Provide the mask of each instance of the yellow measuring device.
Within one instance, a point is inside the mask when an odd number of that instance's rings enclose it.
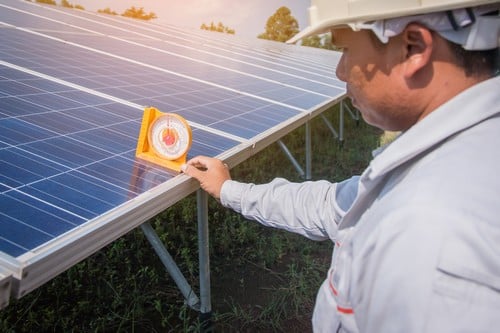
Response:
[[[164,113],[153,107],[147,107],[144,111],[136,152],[136,157],[162,166],[176,171],[180,171],[180,166],[186,162],[187,155],[192,143],[192,132],[190,126],[184,118],[174,113]]]

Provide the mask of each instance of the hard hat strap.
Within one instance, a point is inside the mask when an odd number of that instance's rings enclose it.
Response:
[[[462,26],[458,23],[456,19],[455,20],[454,11],[449,10],[445,12],[451,25],[453,29],[453,30],[457,31],[461,28],[468,25],[474,24],[476,20],[473,12],[471,8],[466,8],[465,11],[468,16],[471,22],[466,25]]]

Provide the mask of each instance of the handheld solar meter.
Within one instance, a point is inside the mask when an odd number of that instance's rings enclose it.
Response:
[[[192,132],[190,126],[184,118],[174,113],[164,113],[153,107],[147,107],[144,111],[136,152],[136,157],[140,158],[176,171],[180,171],[181,165],[185,163],[188,151],[192,143]]]

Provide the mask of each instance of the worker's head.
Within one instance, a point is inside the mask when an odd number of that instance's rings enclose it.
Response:
[[[309,10],[311,26],[294,37],[290,42],[312,35],[332,31],[332,43],[344,51],[337,69],[337,76],[347,83],[347,92],[367,122],[384,129],[405,130],[472,83],[491,76],[498,70],[498,51],[500,40],[500,1],[450,0],[422,1],[418,0],[314,0]]]

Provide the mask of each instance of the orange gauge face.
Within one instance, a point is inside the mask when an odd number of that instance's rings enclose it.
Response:
[[[165,114],[158,117],[152,124],[148,134],[150,143],[154,151],[159,156],[171,160],[175,160],[186,154],[190,147],[192,139],[192,136],[190,128],[186,121],[181,117],[174,114]]]

